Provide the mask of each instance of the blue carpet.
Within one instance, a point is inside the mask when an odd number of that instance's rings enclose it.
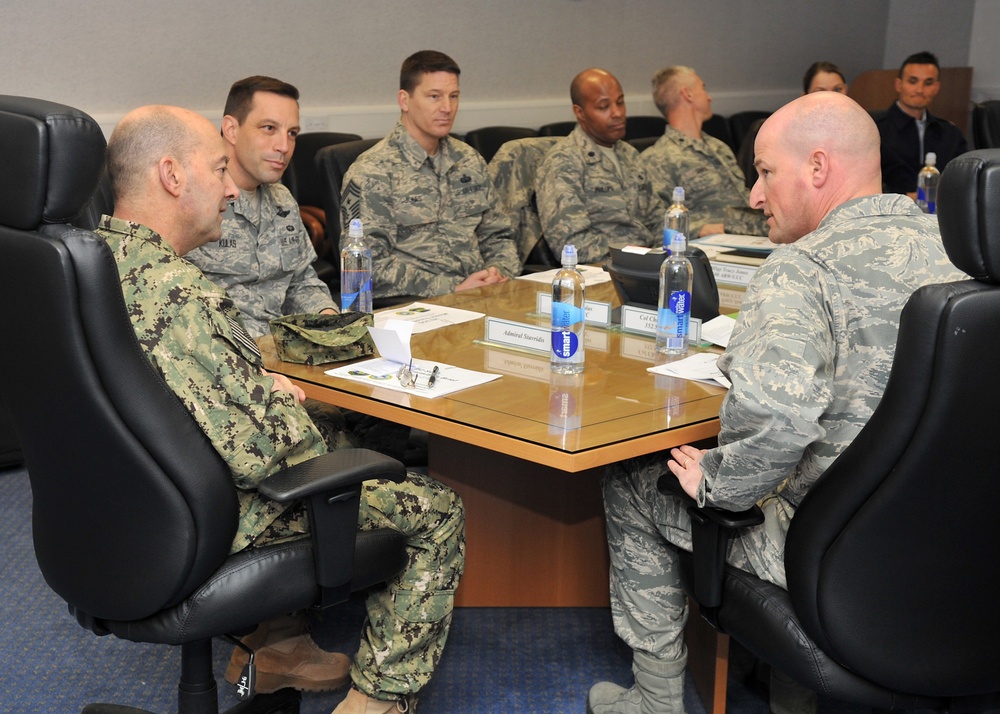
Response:
[[[67,612],[65,604],[47,588],[34,560],[30,526],[31,493],[24,469],[0,471],[0,538],[5,552],[0,564],[0,605],[4,625],[0,630],[0,681],[3,685],[0,712],[53,713],[80,711],[86,703],[107,701],[162,712],[176,711],[176,684],[179,674],[179,648],[123,642],[112,637],[97,637],[81,628]],[[456,610],[447,648],[435,678],[421,694],[421,714],[583,714],[587,692],[594,682],[606,679],[627,686],[631,685],[630,652],[613,633],[607,609],[465,608]],[[354,653],[364,615],[363,602],[357,598],[329,612],[314,626],[314,638],[326,649]],[[743,678],[753,665],[753,660],[735,644],[731,657],[728,709],[739,714],[766,714],[767,703],[741,685]],[[217,640],[215,649],[216,671],[221,686],[220,707],[225,708],[237,703],[231,688],[221,678],[231,650],[227,643]],[[345,695],[338,693],[304,695],[302,714],[328,714]],[[688,681],[686,704],[690,714],[705,712]],[[825,714],[857,712],[861,710],[823,702],[820,711]]]

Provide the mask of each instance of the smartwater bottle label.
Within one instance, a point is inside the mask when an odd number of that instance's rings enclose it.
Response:
[[[686,332],[687,327],[690,314],[690,306],[691,296],[689,292],[685,291],[676,291],[670,294],[669,303],[670,310],[677,315],[678,322],[681,323]]]
[[[358,296],[358,292],[350,293],[345,293],[341,292],[341,310],[345,311],[351,308],[355,302]]]
[[[686,291],[676,291],[671,294],[667,306],[658,310],[658,330],[671,338],[686,338],[689,332],[690,310],[690,293]]]
[[[552,324],[553,328],[562,328],[569,327],[584,320],[585,316],[584,309],[568,303],[560,302],[553,302],[552,307]]]
[[[664,228],[664,242],[668,247],[673,240],[674,236],[680,232],[670,228]]]
[[[553,330],[552,335],[552,349],[555,356],[562,359],[567,359],[575,355],[579,348],[579,338],[577,334],[570,330]]]
[[[920,202],[926,201],[926,195],[924,187],[918,187],[917,192],[917,201]]]

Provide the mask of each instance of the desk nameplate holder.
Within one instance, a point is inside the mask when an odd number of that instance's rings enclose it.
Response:
[[[535,325],[486,316],[486,320],[484,340],[485,344],[538,353],[550,354],[551,327]],[[595,301],[585,301],[586,324],[607,329],[611,326],[612,307],[610,303]],[[603,335],[603,340],[597,333],[587,332],[585,336],[585,348],[607,351],[608,347],[607,335]],[[543,315],[551,315],[551,293],[539,291],[536,298],[536,313]]]
[[[550,350],[551,328],[543,326],[533,325],[487,316],[485,322],[485,330],[484,343],[495,345],[536,353],[548,354]]]
[[[487,316],[485,322],[485,333],[482,344],[539,354],[549,355],[551,350],[551,327],[518,322]],[[585,332],[585,349],[606,352],[609,348],[609,340],[606,332],[589,331]]]
[[[622,305],[621,310],[621,326],[623,331],[655,337],[657,320],[657,310],[652,308],[643,308],[633,305]],[[701,340],[701,330],[702,320],[692,316],[689,320],[689,333],[688,340],[689,344],[699,344]]]

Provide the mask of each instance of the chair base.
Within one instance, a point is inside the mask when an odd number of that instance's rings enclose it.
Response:
[[[688,648],[688,669],[698,694],[707,714],[725,714],[728,682],[728,664],[730,637],[726,634],[720,633],[702,618],[696,602],[689,598],[689,615],[684,637]]]
[[[181,644],[181,676],[178,688],[178,714],[219,714],[218,691],[212,668],[212,639],[206,639]],[[287,688],[268,694],[258,694],[248,701],[241,702],[228,710],[225,714],[300,714],[301,692]],[[83,714],[154,714],[146,710],[113,704],[90,704],[83,709]]]

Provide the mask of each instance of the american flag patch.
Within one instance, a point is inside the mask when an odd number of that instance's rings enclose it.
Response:
[[[262,356],[259,351],[255,342],[238,321],[229,315],[225,315],[230,327],[235,341],[248,350],[254,357],[258,365],[263,365],[263,360]]]

